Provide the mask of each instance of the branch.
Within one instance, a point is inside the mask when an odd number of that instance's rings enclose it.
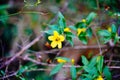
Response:
[[[24,47],[17,53],[15,53],[17,54],[13,56],[9,61],[5,62],[5,66],[6,65],[10,64],[13,60],[22,54],[23,54],[23,52],[29,48],[37,42],[43,37],[43,32],[41,35],[34,39],[34,40]]]
[[[101,48],[104,49],[109,48],[105,45],[98,46],[96,45],[88,45],[86,46],[81,46],[69,47],[65,47],[61,49],[54,49],[46,51],[40,51],[35,53],[42,54],[50,54],[48,53],[52,54],[56,54],[57,53],[53,53],[60,50],[63,51],[75,50],[82,49],[97,49]]]

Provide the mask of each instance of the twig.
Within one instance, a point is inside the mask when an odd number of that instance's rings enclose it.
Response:
[[[53,53],[60,50],[63,51],[75,50],[82,49],[96,49],[100,48],[104,49],[109,48],[105,45],[98,46],[96,45],[89,45],[85,46],[81,46],[69,47],[65,47],[61,49],[54,49],[46,51],[40,51],[35,53],[44,54],[55,54],[57,53]]]
[[[39,64],[44,66],[55,67],[57,65],[55,64],[49,64],[40,62],[31,58],[27,57],[23,60],[27,60],[36,64],[39,65]],[[114,69],[120,69],[120,66],[108,66],[109,68]],[[65,68],[69,68],[73,66],[71,65],[66,65],[66,64],[62,67]],[[82,67],[79,65],[75,65],[76,68]]]
[[[6,65],[10,64],[13,60],[19,56],[26,50],[31,47],[31,46],[37,42],[43,37],[43,33],[41,33],[41,35],[34,39],[34,40],[24,47],[17,53],[15,53],[17,54],[13,56],[9,61],[5,62],[5,66]]]
[[[13,73],[9,75],[3,76],[5,77],[0,77],[0,80],[2,79],[3,80],[12,76],[16,75],[18,73],[16,72]]]
[[[93,31],[94,36],[95,35],[97,42],[97,43],[99,47],[100,56],[102,53],[102,51],[100,43],[98,38],[95,32]]]

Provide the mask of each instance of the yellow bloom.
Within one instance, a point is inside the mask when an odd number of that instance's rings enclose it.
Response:
[[[74,58],[73,60],[72,58],[71,63],[74,64],[75,62]]]
[[[62,59],[57,59],[57,62],[60,63],[66,63],[66,60]]]
[[[96,80],[104,80],[101,75],[99,76],[98,77]]]
[[[82,22],[86,23],[86,19],[82,19]]]
[[[64,29],[64,32],[71,32],[70,27],[69,29],[68,27]]]
[[[110,26],[108,29],[109,33],[110,32],[112,31]]]
[[[81,35],[81,32],[85,32],[86,30],[86,28],[79,28],[78,27],[77,32],[78,37],[80,33]]]
[[[65,39],[66,38],[62,35],[58,35],[60,34],[56,31],[54,31],[53,34],[53,36],[49,36],[48,39],[53,42],[51,42],[51,47],[54,48],[57,46],[59,47],[57,48],[62,48],[62,43]]]

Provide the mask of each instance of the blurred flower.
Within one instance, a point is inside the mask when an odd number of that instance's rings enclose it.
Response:
[[[70,27],[69,29],[68,27],[64,29],[64,32],[71,32]]]
[[[53,36],[49,36],[48,39],[53,42],[51,42],[51,47],[54,48],[58,45],[58,48],[62,48],[62,43],[65,39],[66,38],[62,35],[58,35],[60,34],[56,31],[54,31],[53,34]]]
[[[59,63],[66,63],[67,61],[63,59],[58,58],[57,61]]]
[[[74,58],[73,60],[72,58],[71,63],[74,64],[75,62]]]
[[[101,75],[99,76],[98,77],[96,80],[104,80]]]
[[[108,29],[109,33],[110,32],[112,31],[110,26]]]
[[[82,22],[85,23],[86,23],[86,19],[82,19]]]
[[[86,28],[79,28],[78,27],[77,32],[78,37],[81,33],[81,32],[85,32],[86,30]]]

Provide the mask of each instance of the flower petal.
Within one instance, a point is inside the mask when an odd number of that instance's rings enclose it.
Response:
[[[51,44],[51,47],[54,48],[57,46],[57,42],[55,41],[54,40]]]
[[[60,42],[58,42],[58,47],[59,49],[62,48],[62,43]]]
[[[47,38],[51,41],[55,40],[54,36],[50,36]]]
[[[54,37],[56,37],[60,34],[56,31],[53,32]]]
[[[66,38],[62,35],[59,36],[61,42],[63,42],[65,39]]]

